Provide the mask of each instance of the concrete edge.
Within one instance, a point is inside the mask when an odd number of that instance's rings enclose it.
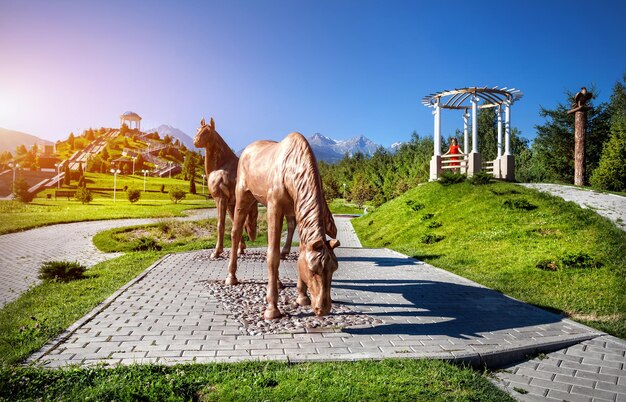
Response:
[[[143,279],[147,274],[171,256],[171,254],[167,254],[152,264],[141,273],[124,285],[86,314],[65,330],[59,335],[48,342],[36,352],[32,354],[26,359],[26,363],[34,363],[40,361],[64,342],[80,328],[84,325],[92,320],[99,314],[107,308],[120,296],[128,289],[136,283]]]

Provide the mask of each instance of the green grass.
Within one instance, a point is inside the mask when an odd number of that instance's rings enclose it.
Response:
[[[19,362],[42,347],[45,343],[59,334],[122,286],[144,270],[163,254],[148,252],[146,253],[133,253],[98,264],[86,271],[84,279],[66,282],[45,281],[29,290],[14,301],[4,306],[0,311],[0,365],[14,364]]]
[[[626,233],[592,211],[583,209],[573,203],[512,184],[498,182],[483,186],[475,186],[465,183],[448,186],[431,183],[416,188],[378,208],[375,212],[351,221],[364,247],[388,247],[475,281],[526,302],[563,312],[578,321],[626,339]],[[602,265],[596,269],[561,269],[549,271],[539,269],[535,266],[540,262],[568,260],[568,256],[585,254]],[[430,224],[437,221],[441,226]]]
[[[203,195],[199,194],[193,195],[187,194],[185,199],[176,204],[172,203],[167,192],[169,188],[176,187],[188,191],[188,182],[180,180],[165,178],[147,178],[146,189],[150,192],[142,193],[139,201],[133,204],[128,201],[126,194],[122,189],[125,185],[131,188],[143,190],[143,176],[127,176],[119,175],[117,181],[116,202],[113,202],[113,175],[99,174],[86,174],[87,188],[106,188],[107,190],[94,190],[94,198],[92,202],[84,205],[73,199],[62,198],[54,199],[55,188],[43,191],[29,204],[24,204],[14,201],[0,201],[0,235],[52,224],[105,219],[138,218],[183,216],[182,211],[190,209],[214,207],[213,200],[207,201]],[[72,181],[73,185],[61,187],[65,189],[75,189],[76,182]],[[159,192],[161,185],[165,185],[165,193]],[[47,198],[46,194],[52,194],[52,199]]]
[[[329,203],[329,208],[333,214],[363,214],[365,206],[363,208],[359,208],[356,204],[350,203],[342,199],[335,199]],[[368,211],[370,212],[375,209],[371,206],[367,205]]]
[[[470,369],[457,367],[440,360],[402,360],[366,361],[338,363],[316,363],[294,364],[271,362],[257,362],[230,364],[178,365],[170,367],[151,365],[109,368],[73,368],[54,370],[15,367],[0,369],[0,399],[13,400],[106,400],[181,401],[194,400],[205,401],[244,400],[283,401],[287,400],[328,401],[513,401],[511,397],[491,384],[484,376]]]

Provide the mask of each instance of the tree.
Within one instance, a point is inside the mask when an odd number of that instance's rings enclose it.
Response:
[[[365,202],[373,199],[374,195],[374,190],[371,184],[366,180],[365,176],[361,173],[357,173],[354,178],[351,190],[351,199],[356,203],[359,208],[361,208]]]
[[[67,141],[70,147],[70,150],[73,150],[74,148],[75,137],[72,131],[69,135],[68,139]]]
[[[174,188],[169,191],[170,200],[171,199],[174,204],[176,204],[181,200],[185,198],[186,194],[184,191],[179,189]]]
[[[622,114],[615,117],[611,129],[610,138],[606,143],[598,166],[593,172],[590,181],[593,186],[602,189],[613,191],[626,191],[626,115]]]
[[[139,153],[136,158],[135,163],[135,169],[136,171],[140,171],[144,168],[144,164],[145,162],[143,157],[141,153]]]
[[[110,157],[106,146],[102,149],[101,156],[102,160],[106,162],[107,161],[108,161]]]
[[[28,151],[25,145],[24,146],[23,144],[17,147],[16,148],[16,152],[17,156],[26,155]]]
[[[93,200],[93,196],[92,192],[85,187],[79,186],[76,191],[74,198],[79,201],[83,204],[87,204],[91,202]]]
[[[65,163],[64,168],[64,184],[69,186],[71,183],[71,174],[69,165],[69,161]]]
[[[196,188],[195,179],[195,175],[193,175],[192,177],[191,175],[189,182],[190,180],[190,186],[189,193],[191,194],[195,194],[197,193]]]
[[[29,186],[25,179],[20,174],[16,180],[13,187],[13,194],[15,199],[19,201],[24,203],[28,203],[32,201],[36,194],[28,192]]]

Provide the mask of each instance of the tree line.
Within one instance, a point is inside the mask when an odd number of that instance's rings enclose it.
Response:
[[[320,160],[319,167],[327,199],[344,198],[361,206],[365,203],[379,205],[396,197],[409,189],[429,180],[429,165],[434,146],[432,136],[422,137],[413,131],[412,138],[393,153],[380,147],[371,157],[360,153],[344,156],[342,160],[332,164]],[[536,137],[532,143],[522,136],[518,129],[511,128],[511,150],[516,158],[516,182],[547,182],[572,184],[574,175],[574,115],[567,113],[573,102],[574,92],[566,92],[563,101],[552,108],[541,107],[538,114],[545,119],[545,123],[536,126]],[[590,86],[594,96],[589,105],[586,141],[586,182],[596,188],[613,191],[626,191],[626,72],[621,81],[616,82],[608,102],[596,103],[597,95],[594,87]],[[477,118],[479,148],[483,160],[494,160],[497,155],[497,116],[494,108],[479,110]],[[442,151],[447,150],[452,136],[442,139]],[[461,138],[462,134],[458,129],[454,137]]]

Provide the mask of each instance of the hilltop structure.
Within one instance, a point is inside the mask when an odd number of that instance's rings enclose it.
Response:
[[[131,111],[127,111],[120,116],[120,129],[125,122],[127,126],[132,129],[132,123],[134,123],[136,129],[140,131],[141,131],[141,126],[140,128],[142,118],[136,113]]]
[[[511,133],[510,114],[511,105],[523,96],[522,92],[516,89],[498,88],[497,86],[492,88],[484,87],[470,87],[439,92],[424,97],[421,102],[427,107],[433,108],[434,122],[434,152],[430,165],[430,181],[437,180],[440,174],[447,169],[455,169],[460,167],[462,172],[472,176],[484,169],[495,177],[513,181],[515,176],[514,163],[514,157],[511,153],[510,146]],[[441,155],[441,109],[463,110],[464,138],[462,148],[465,153],[461,155]],[[483,164],[479,150],[477,115],[478,110],[486,108],[496,108],[497,124],[497,158],[493,161],[488,161]],[[471,151],[469,145],[469,125],[470,111],[471,109],[472,125]],[[505,115],[504,120],[504,154],[502,147],[503,121],[503,111]],[[464,158],[456,163],[456,160],[460,156]],[[484,102],[479,104],[480,99]]]

